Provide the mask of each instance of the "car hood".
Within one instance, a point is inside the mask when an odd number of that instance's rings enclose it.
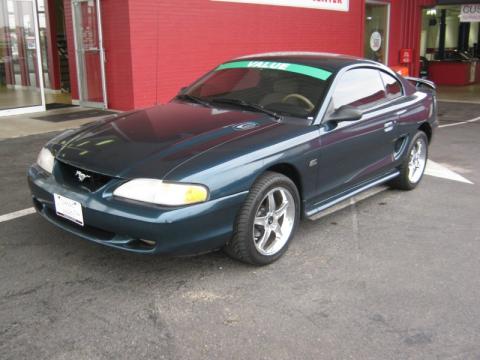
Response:
[[[175,101],[167,104],[123,115],[97,123],[59,137],[50,144],[55,155],[58,160],[83,169],[111,176],[130,178],[140,176],[145,177],[162,178],[172,169],[195,156],[222,144],[278,124],[267,116],[255,112],[225,110],[205,107],[200,105]],[[145,168],[149,169],[149,173],[145,174]],[[139,174],[136,168],[141,169]]]

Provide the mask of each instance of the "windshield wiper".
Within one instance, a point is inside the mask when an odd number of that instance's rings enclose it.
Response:
[[[212,103],[222,103],[240,106],[241,107],[250,109],[255,111],[264,113],[269,115],[272,117],[276,118],[277,120],[281,119],[281,116],[275,112],[267,109],[263,106],[258,104],[250,103],[247,102],[243,100],[230,98],[216,98],[211,100]]]
[[[207,107],[211,107],[211,104],[207,101],[201,98],[187,94],[180,94],[175,97],[176,98],[182,100],[187,100],[203,105]]]

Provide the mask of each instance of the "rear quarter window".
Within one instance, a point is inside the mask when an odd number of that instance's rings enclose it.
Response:
[[[386,73],[380,71],[381,77],[385,86],[386,94],[387,99],[394,99],[401,96],[403,93],[402,86],[399,81],[392,76]]]
[[[366,109],[374,106],[386,100],[385,87],[378,71],[373,69],[352,69],[343,74],[338,83],[333,93],[331,105],[334,111],[345,105],[353,106],[362,109]]]

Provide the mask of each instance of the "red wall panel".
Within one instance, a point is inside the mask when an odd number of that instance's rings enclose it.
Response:
[[[465,62],[436,61],[429,64],[429,78],[433,81],[438,85],[449,85],[462,86],[471,84],[471,63]]]
[[[436,0],[391,0],[390,42],[389,53],[389,65],[400,65],[399,60],[399,53],[401,48],[409,48],[413,50],[413,62],[408,67],[411,76],[418,76],[419,72],[419,61],[420,39],[422,19],[422,8],[435,5]]]
[[[259,52],[286,50],[325,51],[359,55],[362,51],[363,1],[350,1],[350,12],[344,12],[273,6],[215,2],[207,0],[164,1],[137,0],[130,2],[130,16],[135,107],[142,107],[166,101],[175,94],[180,87],[188,84],[204,72],[221,62],[237,56]]]
[[[117,0],[100,0],[102,16],[103,38],[106,60],[106,75],[108,106],[109,108],[121,110],[128,110],[134,107],[132,80],[132,50],[129,11],[129,3],[125,0],[121,1]]]

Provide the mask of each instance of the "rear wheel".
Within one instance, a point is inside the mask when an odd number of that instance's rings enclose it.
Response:
[[[287,177],[278,173],[268,172],[257,180],[250,190],[248,197],[241,209],[236,221],[233,236],[225,248],[226,252],[232,257],[244,262],[256,265],[265,265],[273,262],[280,258],[286,250],[289,242],[293,237],[300,218],[300,198],[295,184]]]
[[[412,190],[419,184],[423,176],[428,158],[428,139],[426,135],[423,131],[418,131],[412,140],[407,152],[405,159],[399,169],[400,171],[400,175],[389,183],[392,187],[404,190]]]

